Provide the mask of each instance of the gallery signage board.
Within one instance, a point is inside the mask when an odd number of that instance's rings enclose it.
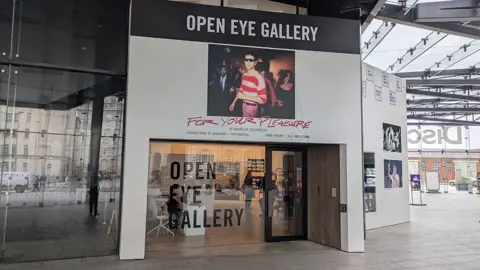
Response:
[[[131,35],[137,36],[217,43],[305,50],[323,51],[356,54],[360,54],[359,37],[359,21],[329,18],[256,11],[204,5],[193,5],[189,3],[170,1],[148,0],[133,0],[131,12]]]
[[[151,122],[143,116],[131,116],[149,122],[145,127],[150,138],[165,139],[311,143],[346,143],[356,132],[360,138],[361,116],[360,34],[358,21],[255,11],[159,0],[133,0],[131,11],[131,25],[129,53],[128,103],[139,104],[143,111],[155,105]],[[149,95],[148,100],[142,99],[141,95]],[[169,127],[158,127],[163,123]]]

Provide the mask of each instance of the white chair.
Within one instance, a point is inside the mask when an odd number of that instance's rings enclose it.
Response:
[[[169,220],[169,214],[168,216],[166,201],[162,201],[162,203],[160,207],[160,212],[158,211],[156,199],[152,197],[149,197],[147,202],[148,208],[154,218],[159,221],[159,224],[147,233],[147,235],[156,230],[157,232],[156,237],[157,239],[160,232],[160,231],[170,233],[174,238],[175,234],[175,233],[168,228]]]

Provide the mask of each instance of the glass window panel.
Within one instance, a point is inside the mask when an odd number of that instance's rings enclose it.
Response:
[[[31,256],[49,256],[53,259],[77,257],[111,255],[116,253],[118,206],[120,191],[120,183],[122,138],[118,136],[111,145],[107,156],[100,155],[101,167],[98,184],[99,194],[97,203],[100,217],[88,217],[88,204],[87,195],[91,187],[92,178],[88,175],[88,166],[91,152],[98,150],[101,154],[101,149],[91,149],[92,101],[94,97],[113,92],[117,95],[122,95],[124,80],[105,76],[13,66],[0,66],[4,72],[0,73],[0,127],[8,128],[1,139],[6,138],[0,149],[4,159],[2,166],[3,172],[15,171],[18,176],[3,186],[3,191],[8,190],[9,212],[8,217],[0,216],[3,225],[6,217],[6,237],[1,244],[4,251],[4,262],[15,262],[36,259]],[[110,98],[121,110],[112,110],[119,115],[123,115],[123,97]],[[114,128],[121,130],[123,118],[112,118]],[[97,226],[104,220],[114,222],[105,226]],[[28,256],[18,256],[18,252],[33,254]],[[78,239],[82,239],[82,248],[78,248]],[[111,90],[114,86],[118,86],[116,92]],[[28,252],[34,247],[38,252]],[[22,196],[26,192],[32,196]],[[51,246],[53,240],[57,245]],[[78,222],[79,216],[83,222]]]
[[[4,19],[0,23],[0,52],[12,52],[12,60],[17,60],[85,68],[93,68],[117,71],[125,71],[128,28],[128,15],[129,0],[109,1],[85,0],[84,1],[68,0],[28,1],[17,1],[5,0],[0,3],[0,13]],[[10,50],[10,38],[13,18],[13,45]],[[15,3],[15,16],[12,16],[13,4]]]
[[[202,144],[155,142],[150,142],[150,156],[147,203],[147,226],[146,251],[194,247],[199,247],[258,242],[263,241],[264,225],[262,216],[261,197],[260,192],[265,175],[265,148],[261,146],[220,144]],[[252,177],[247,177],[248,170],[252,173]]]
[[[0,3],[0,18],[2,18],[0,21],[0,60],[6,60],[10,52],[10,48],[12,21],[13,0],[2,0]]]

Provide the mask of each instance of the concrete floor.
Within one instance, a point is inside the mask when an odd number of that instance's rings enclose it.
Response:
[[[367,235],[366,254],[350,254],[332,249],[310,242],[289,242],[270,244],[256,244],[220,247],[186,249],[178,251],[149,252],[146,260],[119,262],[116,256],[21,264],[1,265],[0,269],[71,269],[135,270],[158,269],[227,269],[231,270],[244,269],[276,269],[375,270],[410,269],[435,270],[480,270],[480,195],[452,191],[447,194],[425,194],[425,207],[412,207],[412,222],[395,226],[369,231]]]

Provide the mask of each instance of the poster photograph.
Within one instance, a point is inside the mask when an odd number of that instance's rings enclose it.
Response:
[[[383,150],[389,152],[396,152],[401,153],[402,151],[401,128],[400,126],[399,126],[383,123]]]
[[[207,115],[225,117],[251,117],[255,118],[264,117],[283,119],[295,119],[295,51],[263,49],[248,47],[209,44],[208,49],[208,96]]]
[[[385,159],[384,162],[384,187],[389,189],[390,188],[399,188],[403,187],[402,174],[402,161],[398,160],[391,160]]]

